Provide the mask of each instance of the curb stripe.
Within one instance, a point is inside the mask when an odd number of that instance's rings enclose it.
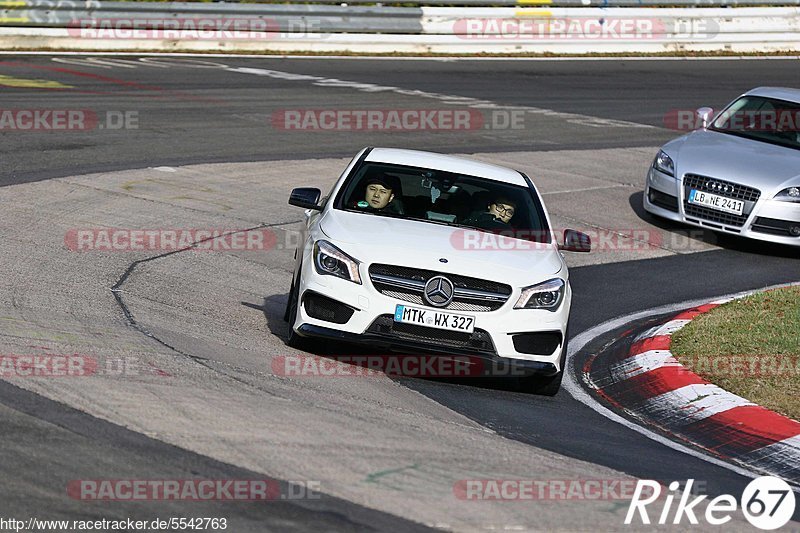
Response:
[[[705,380],[679,363],[669,350],[672,335],[698,316],[735,298],[727,298],[686,310],[664,323],[650,328],[635,336],[626,353],[624,346],[588,360],[583,376],[601,398],[637,418],[648,422],[682,440],[690,442],[716,456],[733,461],[757,472],[780,476],[794,483],[800,482],[800,422],[768,410]],[[605,368],[600,368],[597,361],[604,361]],[[632,335],[630,331],[617,339]]]
[[[724,456],[731,457],[743,455],[790,438],[800,435],[800,424],[783,416],[756,405],[736,407],[716,414],[706,419],[689,425],[685,427],[685,432],[691,435],[698,440],[704,441],[707,448]]]
[[[663,366],[650,371],[612,384],[602,389],[605,395],[613,397],[620,403],[624,405],[639,405],[654,397],[689,385],[709,383],[681,366]]]
[[[671,337],[667,335],[656,336],[647,338],[634,342],[631,346],[628,352],[629,357],[635,356],[644,352],[656,350],[669,350],[671,343]]]
[[[624,359],[618,363],[611,366],[609,370],[610,375],[603,384],[601,380],[597,380],[597,384],[601,387],[622,380],[631,378],[643,373],[651,371],[666,365],[677,365],[677,362],[669,350],[650,350]]]
[[[708,304],[702,305],[679,314],[672,320],[691,320],[699,315],[707,312],[721,305],[721,303],[710,303]],[[720,302],[725,303],[725,300]]]
[[[674,319],[664,324],[655,326],[649,329],[635,338],[635,341],[639,341],[646,338],[664,335],[671,335],[687,324],[691,320],[685,319]]]
[[[745,455],[741,462],[751,465],[757,469],[763,470],[787,479],[796,479],[800,478],[800,436],[796,436],[765,447]]]
[[[649,399],[642,403],[641,410],[664,425],[668,426],[679,427],[703,420],[717,414],[736,407],[754,404],[713,384],[695,384],[686,386]],[[681,407],[676,409],[676,405]]]

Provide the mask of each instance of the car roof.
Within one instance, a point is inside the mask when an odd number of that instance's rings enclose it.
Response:
[[[459,157],[423,151],[391,148],[375,148],[366,156],[366,161],[398,164],[432,169],[485,178],[506,183],[528,187],[527,183],[519,172],[505,167]]]
[[[800,103],[800,89],[776,87],[758,87],[747,92],[745,95],[759,96]]]

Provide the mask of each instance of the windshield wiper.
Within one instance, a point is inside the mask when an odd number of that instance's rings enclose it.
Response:
[[[356,213],[365,214],[390,218],[407,219],[404,216],[399,214],[386,212],[376,211],[363,211],[355,209],[351,209],[347,208],[349,209],[344,209],[344,211]]]
[[[407,220],[419,221],[443,225],[451,227],[468,227],[462,225],[455,222],[450,222],[430,219],[424,218],[412,217],[408,217]]]

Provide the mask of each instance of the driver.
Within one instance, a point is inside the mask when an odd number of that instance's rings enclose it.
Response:
[[[365,194],[363,200],[355,202],[351,207],[363,210],[402,214],[402,209],[398,206],[399,202],[394,202],[397,195],[402,195],[400,182],[397,177],[388,174],[385,174],[374,177],[365,180]]]

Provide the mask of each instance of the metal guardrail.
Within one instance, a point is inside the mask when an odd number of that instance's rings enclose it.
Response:
[[[245,3],[234,0],[227,2],[138,2],[134,1],[118,2],[102,2],[98,0],[0,0],[0,25],[51,23],[55,26],[66,21],[68,15],[83,15],[92,14],[98,17],[111,14],[136,14],[142,16],[148,14],[173,14],[257,16],[272,17],[284,15],[293,16],[304,13],[312,13],[316,16],[360,20],[366,17],[378,19],[389,19],[396,22],[419,13],[422,7],[464,6],[469,7],[630,7],[691,7],[800,6],[800,0],[408,0],[277,0],[273,3]],[[376,27],[387,26],[375,20]],[[349,24],[338,23],[339,27],[346,28]]]
[[[265,4],[178,2],[102,2],[95,0],[80,2],[65,0],[41,1],[0,1],[0,26],[76,28],[97,27],[102,28],[110,26],[117,28],[132,26],[137,28],[168,29],[178,23],[183,29],[195,21],[217,21],[221,24],[229,23],[228,28],[246,27],[248,31],[320,33],[379,33],[418,34],[422,32],[421,22],[422,8],[296,4]]]
[[[731,9],[721,8],[661,8],[613,8],[601,9],[588,7],[576,8],[477,8],[465,9],[428,7],[423,9],[424,16],[422,23],[424,33],[434,35],[453,35],[463,40],[520,42],[553,39],[591,40],[593,36],[601,40],[633,40],[670,41],[677,44],[683,41],[710,41],[724,39],[738,39],[763,33],[765,41],[796,39],[800,44],[800,9],[792,7],[758,8],[751,7]]]
[[[524,0],[529,5],[508,7],[406,7],[312,4],[254,4],[211,2],[121,2],[58,0],[0,0],[0,48],[40,47],[79,50],[128,50],[277,51],[411,53],[593,53],[713,51],[770,52],[800,50],[800,7],[668,7],[654,9],[641,0],[637,7],[610,7],[610,1],[627,2],[633,0],[608,0],[608,8],[584,5],[598,0],[553,0],[554,4],[544,5],[542,0]],[[581,7],[555,7],[555,2],[581,2]]]

